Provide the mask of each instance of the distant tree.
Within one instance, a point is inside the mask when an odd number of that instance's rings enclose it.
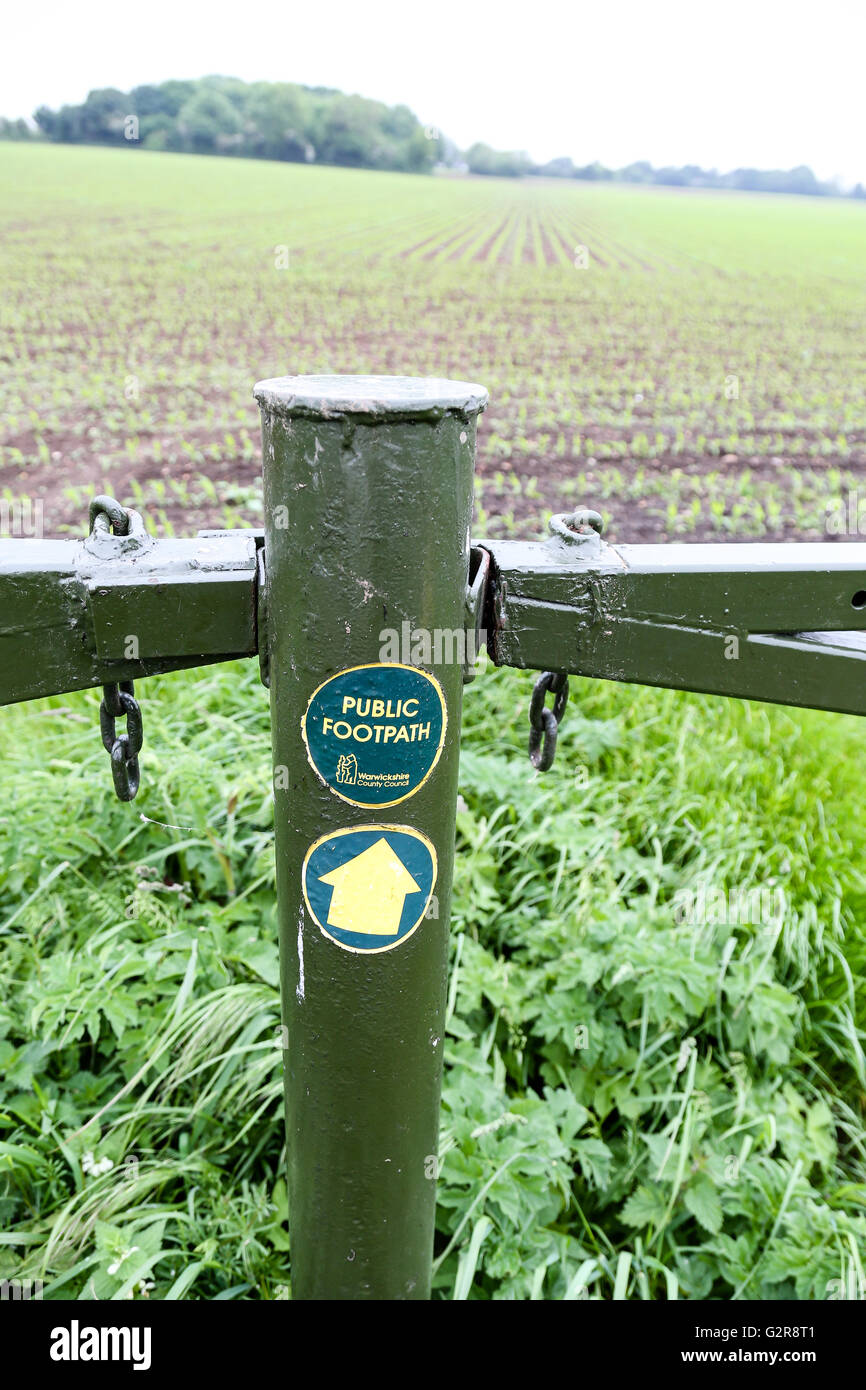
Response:
[[[248,151],[265,158],[298,161],[306,160],[310,152],[315,156],[315,149],[304,130],[308,119],[308,103],[301,88],[290,84],[277,84],[261,83],[254,86],[247,101],[244,128]]]
[[[648,161],[636,161],[618,171],[617,177],[624,181],[638,183],[651,183],[653,178],[653,167]]]
[[[481,142],[475,142],[465,153],[465,160],[471,172],[478,174],[494,174],[496,170],[496,164],[497,152],[490,146]]]
[[[139,119],[139,135],[142,146],[151,149],[178,149],[182,147],[182,140],[177,129],[177,116],[184,103],[190,100],[195,93],[196,84],[192,82],[169,81],[158,85],[143,85],[133,88],[129,95],[129,111]]]
[[[80,130],[80,137],[83,141],[95,143],[115,142],[123,137],[125,119],[131,114],[130,95],[112,87],[90,91],[81,109]]]
[[[377,137],[380,133],[380,104],[356,95],[336,97],[327,105],[321,127],[320,159],[326,163],[354,167],[376,164]]]
[[[166,116],[143,117],[140,123],[140,140],[143,148],[156,151],[179,150],[183,148],[183,142],[175,124]]]
[[[385,169],[422,171],[431,168],[436,159],[436,152],[413,113],[405,106],[391,107],[356,95],[331,97],[319,111],[317,153],[323,162],[354,167],[372,167]]]
[[[59,142],[76,143],[82,140],[82,118],[83,106],[65,105],[55,112],[46,107],[39,107],[35,114],[36,122],[50,139]]]
[[[58,133],[60,122],[59,113],[44,105],[35,110],[34,118],[40,130],[50,139],[59,139]]]
[[[40,132],[33,130],[23,118],[12,120],[0,117],[0,140],[21,141],[41,138]]]
[[[547,177],[559,177],[570,178],[574,177],[574,164],[570,157],[565,156],[555,158],[538,167],[536,171],[539,175]]]
[[[162,87],[154,85],[141,85],[132,89],[129,95],[130,109],[140,120],[146,117],[161,115],[176,115],[180,106],[172,108]]]
[[[688,182],[688,178],[684,170],[668,166],[653,171],[653,182],[657,184],[671,186],[687,186]]]
[[[520,177],[527,173],[532,166],[525,152],[507,152],[497,151],[488,145],[478,142],[466,152],[465,159],[470,171],[477,174],[505,177]]]
[[[810,168],[806,166],[799,166],[788,171],[774,170],[761,170],[750,168],[739,168],[724,176],[722,181],[724,185],[746,191],[784,193],[796,193],[810,195],[821,195],[831,191],[828,186],[820,183]]]
[[[177,117],[182,107],[195,93],[198,83],[188,80],[169,80],[159,85],[164,113],[170,116]]]
[[[185,146],[195,152],[212,152],[219,148],[223,150],[231,148],[231,140],[241,134],[241,118],[232,102],[219,90],[203,85],[183,106],[178,114],[177,127]]]
[[[580,179],[599,181],[609,180],[613,178],[613,173],[599,162],[595,161],[591,165],[575,168],[574,177]]]
[[[706,186],[710,180],[709,176],[697,166],[688,165],[680,167],[666,167],[656,170],[652,170],[651,181],[657,184],[677,187]]]
[[[398,105],[390,108],[385,108],[381,118],[381,129],[386,135],[401,141],[409,142],[419,126],[417,119],[409,108],[404,105]]]
[[[821,195],[828,191],[827,186],[821,184],[809,166],[797,166],[783,177],[787,185],[785,191],[793,192],[810,195]]]
[[[439,141],[435,138],[430,140],[421,125],[416,123],[415,127],[404,146],[404,156],[405,162],[401,167],[410,172],[427,173],[434,166],[438,158]]]
[[[250,90],[250,85],[234,77],[216,74],[203,77],[196,86],[201,89],[220,93],[232,104],[239,113],[243,112],[249,98]]]

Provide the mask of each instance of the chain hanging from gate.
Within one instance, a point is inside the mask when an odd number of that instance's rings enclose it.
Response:
[[[559,727],[566,708],[569,690],[567,673],[546,671],[535,682],[529,708],[530,733],[529,738],[529,755],[532,766],[541,773],[549,770],[554,760]],[[588,508],[579,508],[568,514],[558,514],[551,517],[549,525],[552,532],[560,541],[572,546],[579,546],[588,554],[597,552],[604,524],[601,514]],[[545,706],[545,698],[549,691],[554,697],[552,709]]]
[[[547,771],[553,764],[559,727],[567,704],[569,690],[567,674],[547,671],[543,673],[535,683],[530,701],[529,716],[530,724],[529,755],[532,765],[540,772]],[[554,696],[553,709],[545,707],[545,698],[549,690]]]
[[[100,705],[99,717],[103,744],[110,755],[113,780],[116,794],[121,801],[132,801],[139,790],[140,776],[138,757],[143,741],[143,729],[141,709],[134,697],[133,681],[103,686],[103,699]],[[116,719],[126,716],[127,728],[125,733],[117,734]]]
[[[133,681],[124,681],[117,684],[103,685],[103,696],[99,712],[100,728],[103,744],[110,755],[112,774],[116,795],[122,801],[132,801],[138,792],[140,781],[138,757],[143,741],[143,723],[141,709],[134,697]],[[111,530],[115,535],[126,536],[130,530],[130,514],[114,498],[100,494],[91,502],[89,514],[90,532]],[[117,733],[116,720],[126,717],[126,733]]]

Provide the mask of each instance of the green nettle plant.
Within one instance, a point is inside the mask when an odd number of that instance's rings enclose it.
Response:
[[[863,878],[864,823],[856,757],[861,732],[854,719],[576,681],[552,772],[538,777],[525,755],[528,676],[489,670],[467,691],[441,1137],[435,1297],[498,1299],[840,1298],[862,1292],[866,1213]],[[284,1298],[290,1296],[267,703],[253,663],[153,679],[142,688],[149,730],[136,809],[114,801],[97,728],[95,691],[3,711],[0,948],[0,1278],[44,1279],[44,1298]]]

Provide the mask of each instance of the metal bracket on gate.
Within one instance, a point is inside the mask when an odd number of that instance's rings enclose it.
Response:
[[[0,705],[95,686],[117,685],[155,674],[258,654],[258,548],[254,531],[213,532],[199,537],[155,539],[147,534],[138,514],[130,510],[128,534],[112,534],[105,511],[99,511],[89,537],[78,540],[0,540]]]
[[[494,664],[712,693],[859,714],[866,714],[866,545],[861,543],[612,545],[602,539],[599,513],[583,509],[553,517],[547,541],[484,540],[472,544],[465,603],[464,681],[472,680],[478,647],[485,640]],[[263,681],[268,684],[267,579],[263,532],[251,529],[203,531],[197,537],[156,539],[148,535],[138,514],[106,498],[97,498],[90,535],[79,541],[0,540],[0,705],[97,685],[115,687],[149,675],[247,656],[259,656]],[[536,708],[537,733],[544,734],[547,722]],[[544,747],[532,750],[545,762]]]
[[[608,543],[601,538],[599,514],[582,511],[553,517],[547,542],[484,541],[491,558],[487,621],[489,653],[495,664],[738,697],[847,713],[866,714],[866,543],[746,543],[634,545]]]
[[[463,683],[468,684],[474,680],[477,673],[475,664],[477,657],[488,640],[484,626],[488,598],[491,558],[489,551],[480,545],[473,545],[470,551],[470,566],[465,598],[466,617]]]

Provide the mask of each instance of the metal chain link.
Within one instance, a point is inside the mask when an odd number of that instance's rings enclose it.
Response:
[[[132,681],[103,685],[103,697],[99,711],[100,729],[103,743],[111,758],[112,775],[116,794],[121,801],[133,801],[139,789],[140,775],[138,757],[143,741],[143,723],[141,709],[134,697],[134,686]],[[130,530],[130,515],[115,499],[101,494],[91,501],[89,513],[90,532],[112,529],[116,535],[127,536]],[[116,719],[126,717],[126,733],[117,734]]]
[[[134,687],[132,681],[103,685],[103,699],[100,705],[99,718],[103,744],[110,755],[113,780],[116,793],[121,802],[134,800],[139,788],[140,776],[138,757],[143,741],[143,723],[141,709],[134,697]],[[116,730],[116,718],[127,717],[127,732],[119,735]]]
[[[529,708],[530,731],[529,742],[529,754],[532,765],[540,772],[548,771],[554,761],[558,731],[568,700],[568,676],[564,673],[544,672],[534,685]],[[555,697],[552,709],[545,707],[545,698],[549,690]]]

